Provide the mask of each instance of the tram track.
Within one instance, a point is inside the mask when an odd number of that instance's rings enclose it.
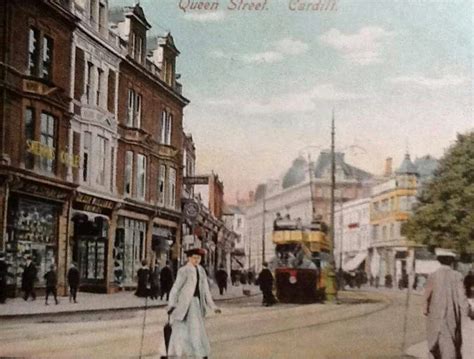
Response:
[[[103,321],[94,324],[99,326],[95,328],[72,327],[73,323],[55,322],[43,323],[48,326],[40,330],[42,323],[34,323],[33,333],[25,333],[19,328],[12,328],[12,333],[6,337],[0,335],[0,343],[7,344],[12,348],[26,339],[28,343],[26,347],[22,347],[19,354],[26,356],[29,351],[34,352],[36,356],[59,356],[66,352],[63,346],[54,347],[44,346],[52,337],[56,343],[70,342],[76,345],[86,346],[89,350],[128,343],[131,347],[135,346],[135,340],[142,326],[140,311],[136,311],[132,318]],[[313,316],[319,318],[314,321],[300,325],[292,325],[288,327],[256,332],[252,331],[245,335],[239,335],[220,339],[215,336],[211,335],[211,343],[226,343],[236,341],[242,341],[294,331],[316,328],[373,315],[389,308],[394,302],[384,294],[376,294],[377,299],[375,303],[366,300],[374,297],[374,293],[360,293],[354,293],[359,301],[364,304],[363,312],[351,315],[344,312],[354,307],[353,303],[338,305],[294,305],[290,306],[280,305],[260,311],[253,305],[246,310],[234,313],[229,306],[229,313],[211,317],[209,321],[211,326],[217,327],[226,321],[233,322],[250,323],[263,313],[267,320],[274,320],[283,315],[288,318]],[[160,317],[146,322],[146,341],[156,341],[156,337],[161,335],[161,329],[166,320],[164,313],[159,313]],[[144,352],[144,357],[153,356],[159,354],[154,344],[151,351]],[[228,301],[225,306],[231,305],[233,301]],[[12,354],[10,350],[4,354]],[[340,318],[337,314],[344,315]],[[157,312],[156,308],[151,310]],[[60,325],[65,324],[66,328]],[[4,353],[1,349],[0,354]]]

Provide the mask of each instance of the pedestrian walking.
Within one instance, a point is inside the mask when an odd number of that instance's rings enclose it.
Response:
[[[473,270],[470,270],[466,276],[465,277],[463,283],[464,285],[467,298],[471,298],[473,295],[474,279],[474,275]]]
[[[69,288],[69,300],[70,302],[74,301],[74,303],[77,303],[76,296],[77,298],[77,291],[79,286],[80,280],[80,275],[79,271],[75,265],[76,264],[72,263],[71,266],[68,271],[67,276]]]
[[[150,295],[151,299],[158,299],[159,292],[160,290],[159,286],[160,286],[159,276],[160,274],[159,263],[160,262],[156,261],[154,267],[150,268]]]
[[[220,294],[222,296],[224,292],[224,290],[227,291],[227,283],[228,275],[226,271],[224,270],[224,266],[222,265],[220,265],[220,267],[218,271],[216,273],[216,279]]]
[[[148,286],[149,280],[150,282],[150,271],[147,265],[147,262],[144,258],[141,262],[142,266],[137,272],[138,281],[137,286],[137,288],[135,292],[135,295],[139,297],[148,297],[150,292]]]
[[[160,290],[161,288],[160,299],[162,299],[165,295],[165,297],[168,302],[169,298],[169,294],[171,289],[173,285],[174,278],[173,277],[173,272],[170,266],[172,266],[171,265],[170,261],[167,261],[165,267],[163,267],[160,273]]]
[[[53,294],[56,306],[59,303],[57,297],[57,276],[55,268],[56,267],[52,264],[50,267],[49,271],[45,273],[44,278],[46,282],[46,290],[45,305],[48,305],[48,299],[50,294]]]
[[[207,275],[203,267],[199,265],[202,257],[205,253],[204,249],[199,248],[186,251],[188,263],[179,269],[176,280],[170,292],[168,307],[168,312],[171,316],[172,330],[167,356],[174,357],[188,356],[206,358],[210,355],[210,346],[209,341],[204,324],[204,318],[212,309],[216,314],[221,312],[214,303],[209,287]]]
[[[437,250],[437,258],[441,265],[440,268],[430,275],[426,284],[424,296],[424,314],[427,318],[426,326],[429,355],[431,359],[461,359],[462,336],[461,325],[463,315],[467,315],[469,308],[462,281],[462,275],[458,272],[454,271],[451,266],[454,262],[454,256],[445,251]]]
[[[32,256],[28,256],[26,260],[26,265],[23,272],[22,277],[22,289],[24,292],[23,300],[27,301],[30,295],[34,301],[36,299],[36,295],[34,286],[37,279],[37,269],[35,265],[32,260]]]
[[[265,306],[269,306],[274,305],[276,301],[273,295],[272,291],[274,278],[271,272],[268,268],[268,263],[264,262],[263,264],[263,268],[258,277],[257,281],[261,291],[263,295],[263,299],[262,304]]]
[[[8,266],[5,260],[5,256],[3,252],[0,252],[0,304],[4,304],[6,302],[7,294],[7,282],[8,270]]]

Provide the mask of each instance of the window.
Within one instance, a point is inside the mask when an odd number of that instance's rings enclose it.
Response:
[[[115,158],[115,148],[113,147],[111,147],[111,157],[110,176],[110,188],[111,192],[114,192],[114,176]]]
[[[87,103],[90,104],[92,103],[92,80],[93,68],[93,64],[90,62],[87,63],[87,68],[86,91]]]
[[[158,179],[159,177],[158,184],[158,201],[159,205],[163,206],[165,203],[165,191],[166,171],[166,166],[164,165],[160,165],[159,174]]]
[[[40,161],[40,169],[44,171],[52,173],[54,169],[55,150],[54,146],[55,128],[55,119],[52,115],[43,112],[41,115],[41,123],[40,142],[44,147],[43,155]]]
[[[137,157],[137,197],[143,200],[145,199],[146,183],[146,156],[142,155],[143,154],[138,154]]]
[[[142,37],[137,37],[136,44],[136,54],[135,59],[139,62],[141,63],[142,62],[143,50],[143,41]]]
[[[38,62],[40,47],[40,32],[32,26],[29,30],[29,47],[28,54],[29,52],[28,61],[28,74],[32,76],[38,76]]]
[[[50,37],[46,36],[44,36],[43,43],[43,47],[42,68],[42,78],[49,79],[49,81],[52,77],[52,70],[53,48],[53,41]]]
[[[168,177],[169,183],[169,187],[168,185],[169,191],[169,199],[168,203],[171,208],[175,208],[176,206],[176,171],[174,168],[170,168],[169,171],[169,179]]]
[[[82,179],[84,182],[88,182],[89,161],[89,157],[91,149],[91,140],[92,136],[91,132],[84,132],[83,153],[82,175]]]
[[[127,195],[131,195],[132,193],[132,185],[133,165],[133,153],[132,151],[128,151],[126,152],[125,161],[125,179],[124,186],[125,194]]]
[[[168,113],[165,111],[162,112],[161,123],[161,143],[164,144],[169,145],[171,144],[171,140],[172,120],[172,115]]]
[[[34,109],[30,108],[26,108],[24,117],[25,125],[25,137],[28,144],[28,141],[34,141],[35,137],[35,120],[34,115],[35,117]],[[25,168],[30,169],[34,169],[34,156],[31,152],[26,152],[25,161]]]
[[[140,128],[141,124],[142,101],[142,97],[133,90],[129,89],[128,98],[127,127],[133,127]]]
[[[106,172],[107,160],[106,162],[107,154],[108,141],[105,137],[98,136],[98,170],[97,174],[96,183],[103,186],[105,185],[105,180]]]
[[[96,12],[97,4],[97,0],[91,0],[90,3],[89,14],[89,18],[92,26],[95,27],[97,23],[96,18]]]
[[[99,5],[99,30],[100,32],[104,32],[107,30],[106,21],[106,11],[105,4],[101,3]]]
[[[96,89],[97,87],[96,96],[96,105],[99,106],[100,106],[101,102],[101,92],[103,85],[102,86],[103,78],[103,70],[98,68],[97,71],[97,84]]]

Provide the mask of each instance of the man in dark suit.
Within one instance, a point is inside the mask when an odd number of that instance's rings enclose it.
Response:
[[[23,298],[26,302],[30,296],[31,296],[34,301],[36,297],[34,285],[37,278],[37,269],[35,265],[32,261],[32,257],[28,256],[26,261],[26,265],[22,275],[22,288],[24,292],[24,296]]]
[[[166,300],[170,299],[169,298],[169,294],[174,282],[173,273],[168,260],[165,267],[161,270],[160,275],[160,284],[161,290],[160,299],[162,299],[166,294]]]
[[[265,261],[263,264],[263,268],[259,275],[257,280],[263,295],[263,300],[262,304],[266,306],[272,306],[276,301],[272,292],[274,278],[271,272],[268,268],[268,265]]]
[[[227,290],[227,281],[228,275],[226,271],[225,272],[224,267],[222,264],[219,269],[216,273],[216,281],[219,288],[220,295],[223,295],[225,289],[226,292]]]
[[[73,300],[75,304],[76,303],[78,302],[76,300],[77,292],[80,280],[80,274],[74,263],[72,263],[70,268],[67,273],[68,283],[70,290],[70,294],[69,299],[70,303]]]

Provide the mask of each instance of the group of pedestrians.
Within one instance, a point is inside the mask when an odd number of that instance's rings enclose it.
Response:
[[[38,270],[31,256],[27,256],[22,274],[21,287],[23,294],[23,298],[26,302],[31,297],[32,301],[36,300],[36,283],[38,280]],[[43,278],[45,282],[45,305],[49,305],[48,300],[51,294],[52,295],[56,305],[59,304],[57,296],[57,289],[58,279],[55,265],[51,264],[48,271],[44,274]],[[74,263],[73,263],[69,269],[67,275],[70,297],[69,295],[70,302],[77,303],[77,292],[80,280],[80,274]],[[7,297],[7,277],[12,276],[8,271],[8,266],[5,260],[4,254],[0,252],[0,304],[5,304]]]
[[[168,301],[170,291],[174,281],[173,272],[171,266],[171,262],[167,261],[165,266],[161,269],[157,260],[153,266],[148,267],[148,264],[146,260],[142,260],[142,267],[137,272],[137,288],[134,294],[139,297],[147,297],[157,300],[159,296],[161,300],[164,298]]]

